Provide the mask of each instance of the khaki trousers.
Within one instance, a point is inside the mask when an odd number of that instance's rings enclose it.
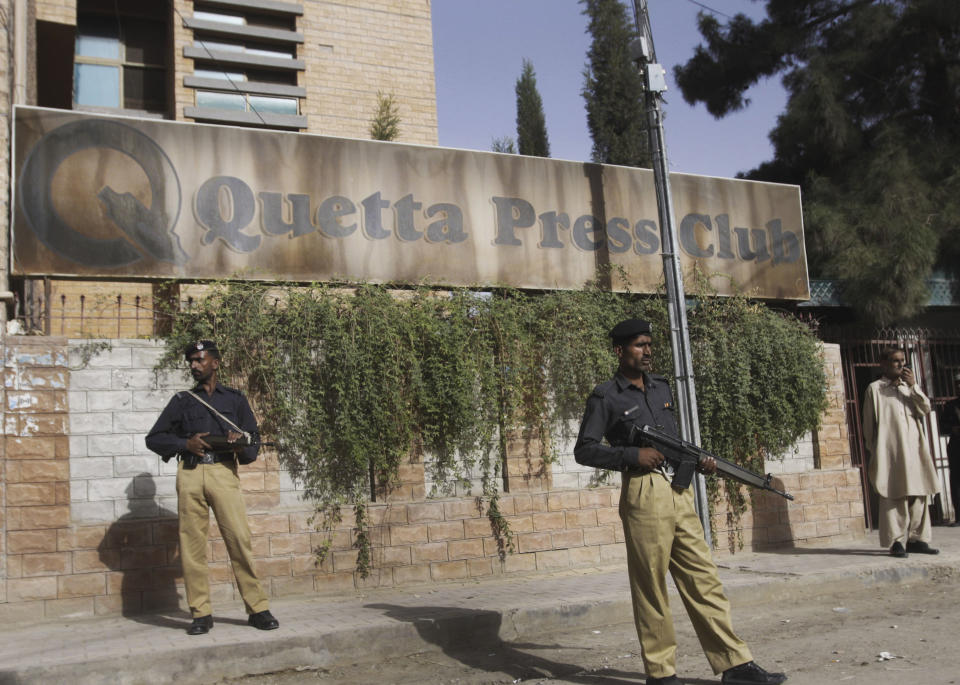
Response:
[[[920,541],[929,543],[932,538],[932,533],[927,496],[912,496],[890,499],[878,495],[879,540],[882,547],[888,548],[898,541],[906,548],[907,542]]]
[[[213,510],[231,561],[237,584],[248,614],[269,609],[269,603],[256,576],[253,560],[250,534],[236,463],[199,464],[193,469],[184,469],[182,461],[178,467],[177,482],[180,551],[187,601],[193,618],[210,615],[211,611],[207,557],[209,521],[209,509]]]
[[[668,597],[666,574],[670,571],[705,654],[715,674],[752,660],[748,646],[732,631],[730,608],[704,537],[702,526],[695,511],[692,488],[677,491],[661,473],[638,475],[625,474],[619,509],[624,528],[634,615],[647,677],[661,678],[676,674],[676,639]]]

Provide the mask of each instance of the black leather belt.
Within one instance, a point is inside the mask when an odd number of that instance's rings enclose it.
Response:
[[[197,464],[212,464],[224,462],[232,462],[235,460],[235,456],[231,453],[224,454],[220,453],[205,452],[203,456],[198,459]]]

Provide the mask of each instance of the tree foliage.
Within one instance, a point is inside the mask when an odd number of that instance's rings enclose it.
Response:
[[[393,94],[384,94],[378,90],[377,97],[377,109],[370,124],[369,131],[371,139],[383,141],[395,141],[401,132],[399,126],[401,119],[399,115],[399,107]]]
[[[954,0],[766,0],[767,18],[757,23],[739,14],[723,26],[712,16],[701,13],[699,23],[704,42],[686,64],[676,68],[677,81],[688,103],[702,102],[718,118],[748,105],[747,90],[761,78],[781,74],[790,98],[771,135],[775,158],[744,175],[752,179],[802,184],[805,202],[805,230],[812,275],[845,280],[847,298],[867,320],[884,326],[919,314],[928,296],[925,283],[935,268],[960,275],[960,125],[960,4]]]
[[[592,37],[591,45],[588,51],[588,63],[585,67],[582,94],[586,101],[587,121],[593,143],[592,158],[594,162],[632,166],[650,167],[649,142],[645,123],[644,88],[643,79],[630,57],[629,43],[636,36],[628,20],[625,6],[618,0],[580,0],[589,19],[588,30]]]
[[[741,295],[723,298],[704,295],[710,291],[705,278],[693,284],[699,294],[697,305],[688,316],[702,441],[705,448],[760,473],[764,472],[764,458],[783,457],[802,435],[818,426],[821,415],[827,406],[825,372],[820,342],[810,328],[796,318],[778,313]],[[745,488],[726,487],[725,492],[731,512],[738,517],[745,509]],[[708,488],[715,496],[718,480],[708,478]]]
[[[350,289],[319,285],[296,287],[232,281],[213,285],[209,295],[175,317],[161,367],[181,366],[183,348],[191,339],[217,339],[223,358],[222,381],[248,391],[266,437],[275,442],[278,455],[315,504],[322,526],[329,530],[352,510],[360,573],[369,571],[368,501],[396,481],[400,464],[411,455],[429,454],[438,495],[450,494],[453,483],[470,486],[465,474],[480,472],[481,491],[474,493],[485,509],[502,550],[510,548],[511,532],[497,505],[509,438],[522,435],[535,453],[549,461],[560,440],[573,437],[585,398],[595,384],[609,378],[617,366],[606,331],[623,318],[640,317],[654,322],[655,330],[667,331],[667,313],[661,298],[613,293],[598,287],[535,294],[509,289],[487,291],[389,290],[384,286],[365,285]],[[815,340],[803,326],[737,297],[707,300],[691,314],[704,445],[754,467],[761,454],[777,455],[816,424],[824,401],[824,378]],[[654,366],[662,371],[672,369],[668,340],[654,347]]]
[[[493,139],[491,146],[491,150],[494,152],[510,154],[516,154],[517,152],[515,141],[512,137],[508,136]]]
[[[517,132],[517,145],[519,154],[542,157],[550,157],[550,149],[543,108],[542,99],[537,88],[535,72],[532,63],[524,58],[521,76],[516,80],[516,98],[517,114],[516,118]]]

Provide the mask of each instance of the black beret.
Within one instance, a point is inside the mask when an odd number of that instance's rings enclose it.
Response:
[[[219,358],[220,354],[216,342],[209,340],[199,340],[189,344],[184,351],[184,355],[186,359],[189,359],[190,355],[199,351],[205,351],[214,357]]]
[[[609,334],[614,341],[618,340],[629,339],[639,335],[651,335],[652,328],[650,323],[646,321],[638,319],[629,319],[619,323],[612,328]]]

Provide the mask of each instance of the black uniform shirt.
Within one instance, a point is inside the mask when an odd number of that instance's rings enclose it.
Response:
[[[671,435],[679,435],[674,412],[674,404],[669,386],[662,376],[651,374],[644,374],[644,390],[640,390],[618,371],[613,379],[597,386],[587,400],[585,412],[574,451],[575,459],[579,464],[619,471],[638,471],[638,447],[629,445],[628,440],[631,425],[649,425]],[[638,408],[630,413],[628,420],[624,420],[624,413],[634,408]],[[610,444],[603,444],[603,437]]]
[[[197,433],[207,432],[213,436],[224,436],[235,429],[186,392],[179,392],[171,399],[146,437],[146,444],[149,449],[157,453],[166,461],[176,455],[189,453],[186,447],[187,439]],[[217,383],[213,393],[208,396],[202,386],[193,387],[193,392],[235,424],[245,432],[250,433],[254,442],[259,442],[257,423],[246,398],[241,392]],[[255,460],[260,446],[255,444],[238,452],[238,459],[241,464],[249,463]]]

